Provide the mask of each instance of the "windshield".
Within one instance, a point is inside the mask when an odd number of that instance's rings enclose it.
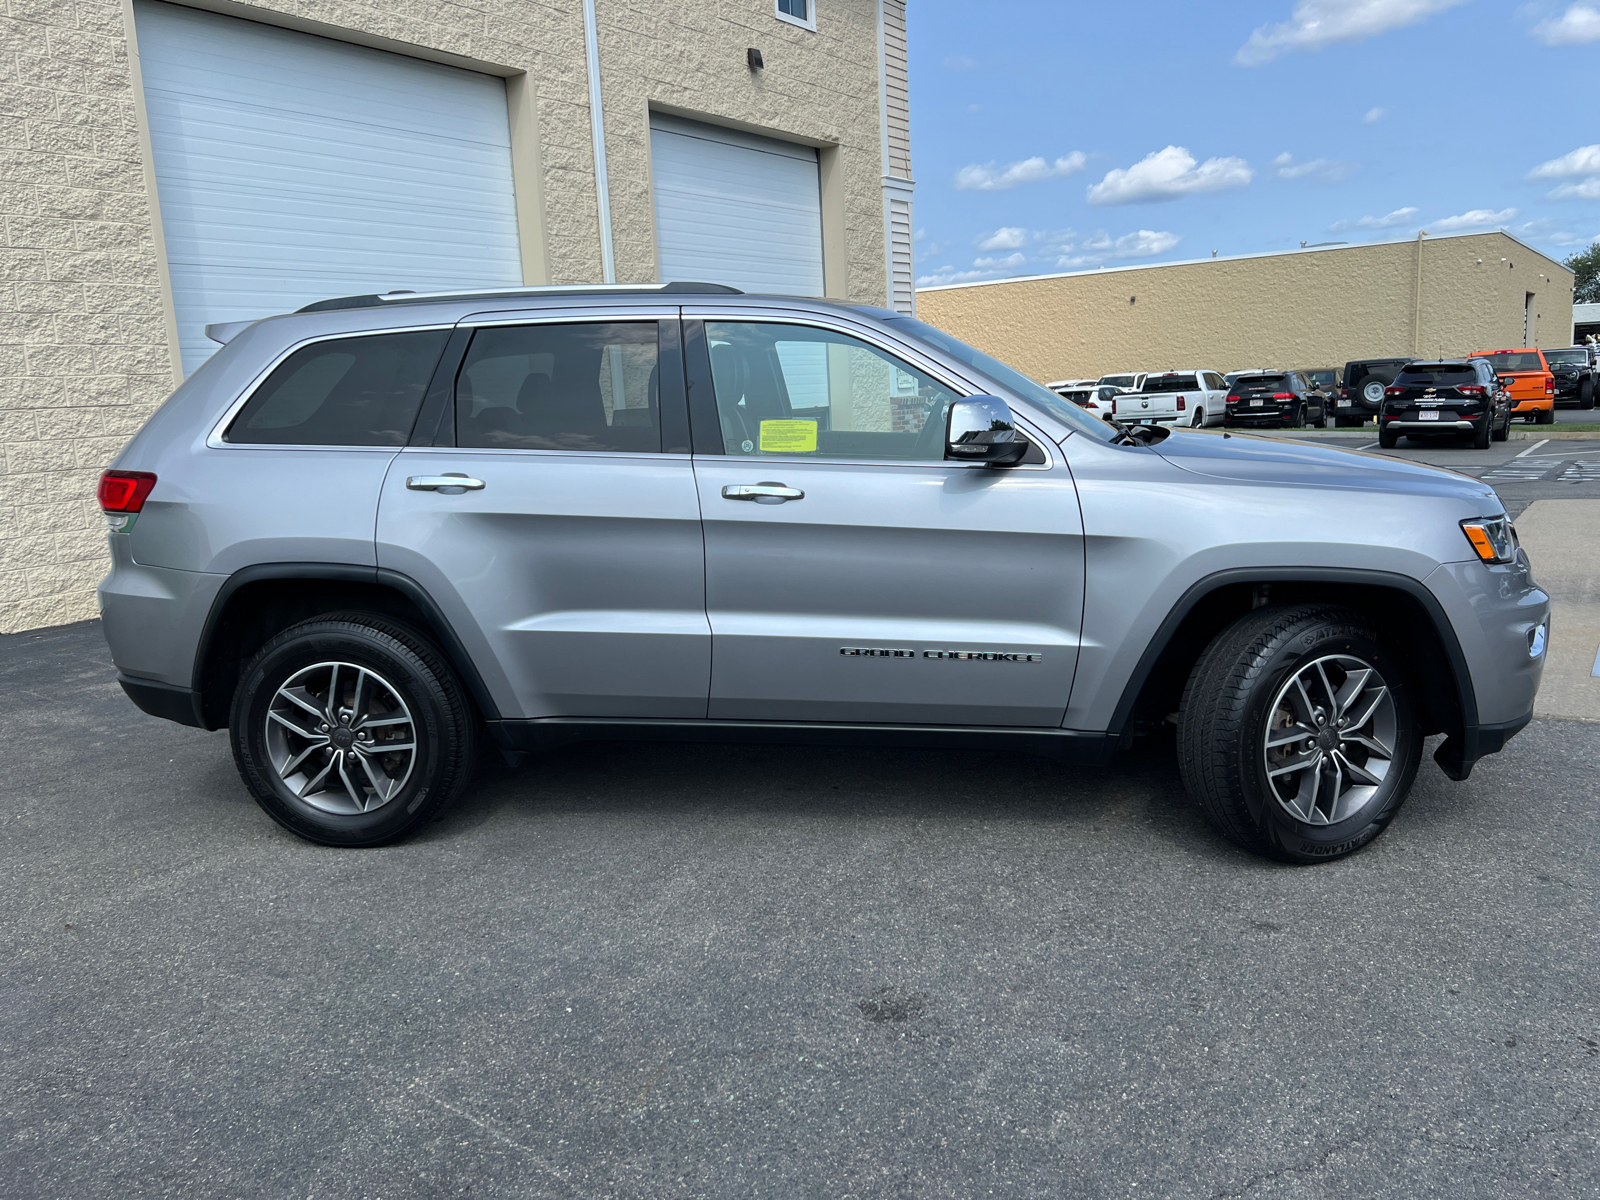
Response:
[[[1166,375],[1152,375],[1147,378],[1141,390],[1145,393],[1165,393],[1197,390],[1199,386],[1194,375],[1164,374]]]
[[[1117,429],[1012,368],[939,330],[914,318],[898,316],[884,319],[886,324],[897,331],[928,344],[1041,409],[1068,428],[1108,442],[1118,435]]]
[[[1335,370],[1320,370],[1307,372],[1306,377],[1314,383],[1323,386],[1333,386],[1336,382],[1337,376]]]
[[[1474,356],[1486,358],[1498,373],[1525,371],[1542,371],[1544,367],[1537,350],[1528,352],[1505,352]]]
[[[1588,352],[1577,348],[1576,350],[1561,350],[1545,352],[1546,361],[1551,364],[1574,365],[1583,366],[1588,364]]]

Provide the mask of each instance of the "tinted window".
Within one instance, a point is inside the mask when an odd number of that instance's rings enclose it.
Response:
[[[1198,386],[1195,375],[1167,374],[1169,375],[1148,376],[1141,390],[1146,393],[1165,393],[1197,390]]]
[[[1586,351],[1580,349],[1576,350],[1561,350],[1545,352],[1546,361],[1552,365],[1557,364],[1586,366],[1588,362],[1588,355]]]
[[[651,452],[660,450],[658,329],[655,322],[557,324],[487,328],[475,333],[456,382],[456,434],[458,446],[481,448]]]
[[[1476,370],[1469,364],[1440,364],[1424,366],[1415,365],[1404,368],[1395,381],[1396,386],[1454,386],[1460,384],[1475,384],[1480,382]]]
[[[725,453],[736,455],[784,455],[887,460],[942,461],[944,457],[944,414],[958,394],[916,368],[860,340],[823,329],[789,324],[706,322],[706,334]]]
[[[1323,387],[1330,387],[1336,385],[1336,372],[1332,370],[1320,370],[1307,373],[1307,378],[1312,382]]]
[[[1130,388],[1134,386],[1137,377],[1133,375],[1109,375],[1101,378],[1098,382],[1103,385],[1122,388]]]
[[[1534,351],[1489,354],[1480,356],[1490,363],[1493,368],[1499,373],[1523,371],[1540,371],[1544,369],[1540,354]]]
[[[343,338],[315,343],[290,355],[253,394],[223,436],[229,443],[346,446],[402,446],[408,438],[418,409],[449,332],[442,330]]]

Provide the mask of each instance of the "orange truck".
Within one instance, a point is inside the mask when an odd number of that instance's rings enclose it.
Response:
[[[1476,352],[1468,357],[1487,359],[1495,371],[1504,381],[1511,398],[1513,415],[1523,417],[1530,423],[1551,424],[1555,420],[1554,375],[1541,350],[1529,348]]]

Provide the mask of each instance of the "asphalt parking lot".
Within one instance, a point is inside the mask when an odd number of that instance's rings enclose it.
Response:
[[[117,690],[97,625],[0,638],[4,923],[2,1095],[7,1196],[522,1197],[804,1196],[1539,1197],[1600,1195],[1595,784],[1600,724],[1540,720],[1460,785],[1426,765],[1407,808],[1386,836],[1351,860],[1300,870],[1249,858],[1212,834],[1181,793],[1167,745],[1098,771],[990,754],[639,746],[563,750],[512,773],[491,760],[471,802],[412,843],[380,851],[336,852],[295,841],[260,814],[236,779],[224,738],[143,717]]]

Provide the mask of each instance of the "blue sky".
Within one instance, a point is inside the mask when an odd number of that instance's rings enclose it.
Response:
[[[1519,3],[1488,0],[1127,0],[1118,4],[993,0],[985,4],[912,0],[909,7],[919,285],[1298,248],[1302,242],[1368,241],[1503,228],[1559,259],[1600,236],[1600,0]]]

